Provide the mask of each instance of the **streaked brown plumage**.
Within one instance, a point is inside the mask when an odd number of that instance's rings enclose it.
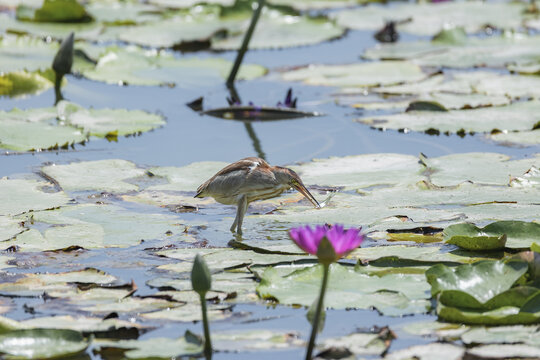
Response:
[[[242,232],[241,228],[245,213],[250,202],[272,198],[278,196],[285,191],[291,188],[294,188],[304,195],[314,206],[320,207],[319,203],[304,186],[299,176],[292,170],[284,167],[274,166],[270,166],[265,160],[255,157],[249,157],[240,160],[225,167],[204,183],[198,187],[196,197],[213,197],[217,202],[228,205],[237,205],[237,214],[230,231],[237,231],[240,235]]]

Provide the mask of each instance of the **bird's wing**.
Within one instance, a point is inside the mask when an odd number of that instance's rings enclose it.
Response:
[[[225,167],[204,183],[198,187],[196,197],[202,197],[206,191],[210,194],[221,193],[221,194],[226,193],[232,196],[238,195],[243,187],[251,172],[260,167],[269,167],[268,163],[262,159],[254,157],[249,157],[240,160]]]

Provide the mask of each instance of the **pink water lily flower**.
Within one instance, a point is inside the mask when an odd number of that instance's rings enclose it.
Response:
[[[345,230],[342,225],[327,226],[317,225],[313,230],[308,224],[307,226],[290,229],[289,234],[292,240],[303,250],[310,254],[317,255],[319,246],[319,245],[325,236],[332,246],[336,255],[335,261],[344,256],[359,246],[365,238],[360,232],[361,229],[353,228]]]

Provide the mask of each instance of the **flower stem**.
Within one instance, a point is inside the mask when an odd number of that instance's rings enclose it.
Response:
[[[323,302],[328,280],[329,270],[329,264],[323,264],[323,278],[322,283],[315,314],[312,324],[312,329],[306,355],[306,360],[312,360],[312,354],[315,343],[316,334],[318,333],[319,323],[323,306]]]
[[[204,333],[204,353],[206,360],[211,360],[212,356],[212,348],[210,335],[208,319],[207,314],[207,310],[206,301],[205,297],[206,293],[201,293],[203,294],[199,294],[200,298],[201,306],[202,310],[202,314]]]

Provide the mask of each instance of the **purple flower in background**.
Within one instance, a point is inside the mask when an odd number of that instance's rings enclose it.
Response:
[[[277,107],[283,107],[292,108],[296,108],[297,99],[296,96],[293,100],[292,93],[292,88],[289,88],[286,95],[285,99],[283,103],[280,100],[277,104]]]
[[[346,230],[342,225],[326,226],[317,225],[313,230],[309,225],[302,227],[294,228],[290,229],[289,234],[291,238],[296,244],[298,246],[309,254],[318,255],[319,245],[324,236],[326,237],[332,246],[335,253],[334,262],[359,246],[365,237],[360,232],[361,229],[351,228]]]

